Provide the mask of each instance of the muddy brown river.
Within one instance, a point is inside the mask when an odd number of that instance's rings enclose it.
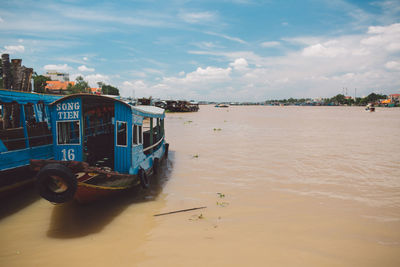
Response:
[[[212,106],[201,106],[198,113],[168,113],[165,124],[167,140],[170,144],[169,159],[163,163],[163,172],[155,179],[149,192],[136,188],[112,198],[85,205],[70,203],[56,206],[42,199],[31,189],[1,200],[0,217],[0,266],[266,266],[400,266],[400,108],[378,108],[372,114],[361,107],[296,107],[232,106],[228,108],[216,108]],[[207,208],[155,217],[155,214],[204,206]]]

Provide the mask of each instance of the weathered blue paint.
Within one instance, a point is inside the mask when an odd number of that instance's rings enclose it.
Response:
[[[0,152],[4,152],[8,151],[7,148],[1,140],[0,141]]]
[[[61,98],[61,96],[53,95],[40,94],[36,93],[17,91],[7,90],[0,89],[0,100],[5,103],[10,103],[14,101],[20,104],[29,104],[27,103],[37,104],[38,102],[42,102],[46,105],[48,105],[53,102]]]
[[[2,171],[10,170],[29,165],[29,159],[48,159],[53,158],[53,145],[49,144],[30,147],[29,144],[27,125],[23,123],[22,124],[24,135],[25,148],[13,150],[9,151],[2,140],[0,140],[0,175]],[[47,122],[51,121],[46,116],[50,112],[44,113],[39,111],[36,106],[40,103],[43,103],[46,110],[48,111],[48,105],[61,97],[62,96],[49,95],[26,92],[6,90],[0,89],[0,103],[12,103],[10,102],[18,103],[20,107],[20,122],[24,122],[25,122],[25,104],[33,104],[34,106],[35,117],[37,118],[41,117],[43,120],[37,119],[37,122],[45,121]],[[49,123],[47,127],[50,127]]]
[[[18,150],[3,152],[0,155],[0,171],[3,171],[29,165],[29,159],[53,159],[53,145],[51,144],[42,146],[34,147]]]
[[[83,161],[83,153],[82,138],[83,134],[82,123],[82,99],[77,96],[73,98],[68,97],[56,102],[51,105],[51,110],[52,126],[54,150],[54,159],[59,160],[68,161],[66,160]],[[77,143],[71,144],[59,144],[58,123],[63,122],[71,122],[74,121],[79,121],[79,139]]]
[[[136,125],[142,125],[143,121],[143,117],[141,116],[140,116],[133,114],[133,123]]]
[[[84,107],[85,103],[95,103],[97,99],[101,103],[113,104],[114,108],[114,112],[112,116],[113,137],[114,161],[113,170],[122,173],[137,174],[140,169],[148,170],[152,168],[155,158],[162,158],[165,152],[165,148],[164,131],[160,131],[164,127],[163,120],[165,116],[164,110],[156,107],[136,106],[132,106],[117,99],[101,96],[83,94],[67,96],[52,103],[51,108],[53,130],[55,151],[55,158],[58,160],[67,160],[86,161],[86,155],[83,159],[83,144],[90,144],[87,138],[91,136],[88,132],[84,132],[84,128],[89,129],[92,123],[96,124],[94,121],[90,122],[90,115],[91,110]],[[155,118],[157,121],[158,140],[162,138],[158,145],[146,151],[146,155],[143,151],[143,144],[133,145],[133,125],[142,126],[144,118]],[[80,139],[79,144],[72,145],[60,144],[58,142],[57,122],[73,121],[71,120],[78,120],[80,124]],[[126,124],[126,142],[122,142],[118,143],[118,128],[119,124]],[[89,159],[91,152],[88,145],[86,151]],[[83,110],[88,113],[83,114]],[[84,137],[84,133],[88,135]],[[86,116],[85,121],[83,116]]]
[[[115,138],[114,163],[114,167],[116,171],[123,173],[128,173],[131,166],[132,152],[131,154],[132,140],[132,115],[131,110],[129,104],[128,106],[116,100],[115,105],[115,126],[114,124],[115,130],[114,134]],[[118,121],[127,123],[127,141],[126,146],[119,146],[117,143],[117,137],[118,133],[117,124]]]

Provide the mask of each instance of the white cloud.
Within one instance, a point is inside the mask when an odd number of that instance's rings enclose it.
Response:
[[[344,55],[349,52],[343,47],[342,47],[336,42],[331,41],[324,44],[320,44],[320,43],[304,48],[303,52],[301,53],[305,56],[312,57],[327,57],[332,58]]]
[[[25,51],[25,47],[22,45],[14,45],[16,46],[11,45],[9,46],[4,46],[4,50],[1,51],[1,53],[13,54],[16,53],[23,53]]]
[[[218,57],[219,62],[226,60],[226,68],[210,66],[205,68],[200,67],[184,76],[166,77],[157,85],[148,86],[148,90],[181,98],[185,96],[189,98],[211,100],[253,100],[257,101],[278,97],[330,97],[339,93],[343,87],[356,89],[359,94],[368,94],[377,88],[381,88],[382,92],[388,94],[400,87],[400,81],[397,76],[400,68],[400,62],[397,54],[393,53],[396,49],[400,37],[397,31],[397,25],[389,25],[381,28],[371,28],[363,34],[337,36],[332,38],[313,36],[302,36],[287,40],[300,46],[297,51],[291,51],[281,56],[263,57],[251,51],[234,51],[229,52],[217,50],[189,51],[190,54]],[[379,42],[372,41],[366,42],[370,37],[377,37]]]
[[[213,21],[217,18],[216,17],[215,13],[209,12],[181,12],[179,15],[180,18],[186,22],[194,24],[195,23],[203,23]]]
[[[400,23],[396,23],[388,26],[372,26],[368,28],[368,36],[367,36],[361,40],[361,44],[367,47],[371,47],[375,48],[380,47],[392,52],[400,51]]]
[[[133,83],[128,81],[124,81],[123,84],[123,86],[133,86]]]
[[[280,45],[280,42],[274,41],[268,41],[270,42],[265,42],[261,43],[261,46],[264,47],[275,47]]]
[[[0,23],[4,22],[4,21],[0,16]]]
[[[89,75],[83,76],[86,81],[88,82],[91,87],[98,87],[97,82],[100,82],[109,83],[110,79],[109,76],[100,74],[91,74]]]
[[[85,61],[88,61],[88,57],[83,57],[84,62]]]
[[[242,71],[240,70],[246,70],[248,67],[248,62],[243,58],[238,58],[240,59],[236,59],[233,63],[228,64],[232,67],[236,70]]]
[[[89,68],[84,65],[82,65],[78,67],[78,70],[84,72],[93,72],[96,70],[93,68]]]
[[[148,97],[152,95],[151,93],[149,89],[149,86],[142,80],[135,80],[131,81],[124,81],[120,89],[120,94],[124,96],[137,97]],[[157,93],[156,94],[152,94],[155,96],[155,95],[159,96],[161,94]]]
[[[196,71],[187,74],[184,78],[180,79],[181,82],[186,83],[190,83],[197,82],[204,83],[212,81],[215,82],[220,82],[228,80],[230,78],[230,74],[232,70],[230,67],[225,69],[224,68],[220,68],[208,66],[208,67],[204,68],[198,67]],[[165,81],[169,81],[168,77]]]
[[[72,69],[72,67],[71,67],[66,64],[59,65],[49,64],[50,65],[46,65],[42,68],[44,68],[44,70],[49,71],[53,71],[66,72],[70,72]]]
[[[239,38],[230,36],[223,34],[221,34],[213,32],[204,32],[207,34],[220,37],[231,41],[237,42],[242,44],[246,44],[247,42]]]
[[[385,66],[387,69],[396,71],[400,71],[400,62],[398,61],[390,61],[386,63]]]

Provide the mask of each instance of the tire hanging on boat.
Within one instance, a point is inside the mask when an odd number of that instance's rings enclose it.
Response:
[[[58,203],[63,203],[73,199],[74,194],[77,190],[77,180],[71,170],[65,166],[60,164],[48,164],[40,170],[37,176],[36,184],[36,188],[40,196],[51,202]]]
[[[144,169],[141,168],[138,173],[140,181],[140,183],[143,189],[148,189],[150,185],[150,182],[148,177]]]

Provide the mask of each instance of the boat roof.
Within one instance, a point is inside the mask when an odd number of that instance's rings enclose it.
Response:
[[[164,118],[165,116],[165,110],[161,108],[154,106],[150,106],[140,105],[138,106],[131,106],[132,112],[133,114],[142,116],[147,117],[160,118]]]
[[[164,118],[165,116],[165,110],[154,106],[134,106],[114,97],[106,96],[102,95],[84,94],[80,93],[82,94],[72,94],[56,100],[50,105],[54,105],[58,103],[67,99],[78,97],[89,98],[93,99],[96,98],[100,100],[101,99],[107,101],[114,102],[118,102],[130,108],[133,114],[145,117],[160,118]]]
[[[95,99],[95,98],[102,99],[108,101],[117,101],[125,104],[127,104],[117,99],[102,95],[91,94],[85,93],[79,93],[75,94],[67,95],[51,103],[51,105],[54,105],[60,102],[64,101],[68,99],[80,97],[84,98],[88,98]]]
[[[0,102],[7,103],[16,102],[20,104],[29,104],[27,103],[37,104],[38,102],[42,102],[45,104],[49,104],[61,98],[63,96],[57,95],[52,95],[36,93],[31,92],[17,91],[0,89]]]

